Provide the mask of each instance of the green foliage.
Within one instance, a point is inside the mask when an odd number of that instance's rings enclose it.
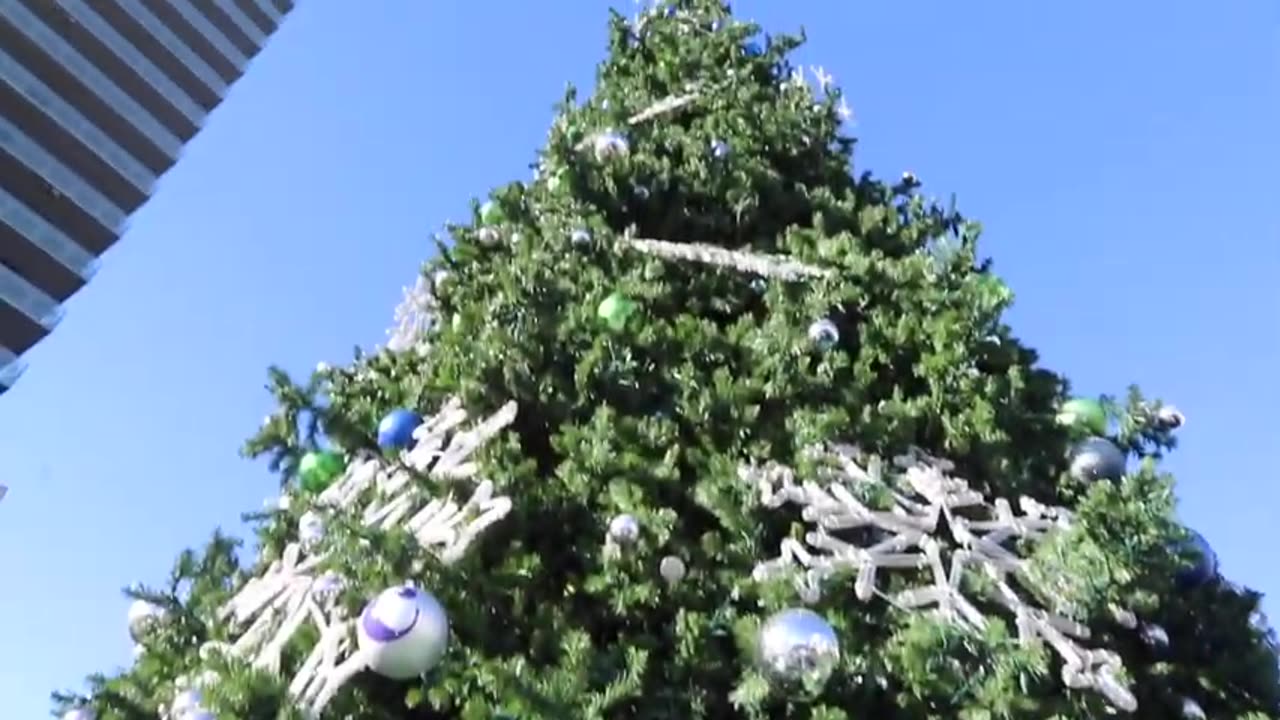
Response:
[[[1177,718],[1182,696],[1194,697],[1213,717],[1280,718],[1274,644],[1248,622],[1259,597],[1220,580],[1188,591],[1173,586],[1178,563],[1171,480],[1155,469],[1173,439],[1135,389],[1124,404],[1107,398],[1120,446],[1145,463],[1121,483],[1084,487],[1066,477],[1068,435],[1054,420],[1067,388],[1001,320],[1014,295],[977,253],[978,225],[921,194],[914,176],[888,183],[853,169],[853,139],[841,135],[838,90],[816,94],[793,83],[787,57],[802,38],[768,37],[759,55],[743,51],[759,28],[734,21],[718,0],[684,0],[674,17],[651,12],[639,28],[614,15],[594,97],[581,103],[570,88],[538,161],[539,180],[495,189],[489,222],[455,226],[424,274],[449,273],[434,289],[440,321],[426,339],[430,352],[357,354],[350,367],[319,370],[304,384],[273,368],[268,386],[280,406],[244,451],[267,460],[295,501],[286,508],[250,515],[264,564],[279,556],[314,499],[294,490],[301,454],[326,445],[353,461],[376,452],[374,428],[395,406],[431,411],[453,396],[478,416],[515,399],[520,411],[510,430],[475,455],[482,474],[516,502],[513,511],[455,564],[440,564],[405,532],[371,530],[343,510],[330,511],[325,567],[348,579],[338,603],[353,614],[378,590],[410,577],[432,591],[449,611],[455,641],[444,663],[420,682],[398,683],[361,673],[331,704],[326,717],[371,720],[447,718],[596,719],[1093,718],[1108,712],[1095,695],[1063,687],[1058,657],[1040,644],[1022,645],[1002,621],[978,633],[835,591],[816,606],[842,637],[842,664],[819,695],[785,694],[759,674],[753,659],[755,633],[766,612],[798,602],[788,586],[753,582],[751,568],[798,531],[786,515],[763,511],[736,472],[742,462],[780,461],[811,477],[815,469],[801,451],[815,443],[849,442],[886,457],[912,446],[955,460],[958,472],[984,493],[1069,505],[1077,523],[1040,547],[1027,572],[1054,591],[1040,601],[1075,617],[1124,657],[1146,718]],[[232,633],[215,610],[245,579],[228,540],[219,536],[201,553],[185,553],[164,591],[145,595],[174,611],[139,661],[116,676],[91,678],[89,689],[101,720],[154,718],[181,676],[212,668],[222,678],[207,700],[226,719],[298,718],[283,678],[226,657],[200,658],[199,645]],[[831,271],[805,283],[771,280],[643,255],[622,247],[629,236],[780,254]],[[1172,645],[1159,654],[1111,617],[1116,604],[1168,629]],[[644,531],[628,553],[610,554],[601,542],[611,516],[635,514]],[[637,303],[635,317],[615,333],[603,327],[596,307],[613,292]],[[590,138],[607,128],[625,133],[630,152],[604,161],[592,156]],[[807,340],[807,327],[821,318],[840,329],[836,347],[819,351]],[[674,110],[630,125],[628,119],[664,99],[692,92],[698,97]],[[658,577],[658,562],[668,554],[683,559],[689,575],[671,586]],[[284,655],[292,669],[316,638],[302,633]],[[434,495],[449,485],[418,476],[413,481]],[[732,149],[726,158],[708,152],[716,140]]]

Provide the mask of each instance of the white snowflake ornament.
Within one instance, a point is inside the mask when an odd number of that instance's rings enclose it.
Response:
[[[803,519],[814,527],[802,541],[787,537],[782,543],[780,557],[758,564],[753,575],[759,581],[790,577],[804,601],[816,602],[834,577],[852,575],[854,595],[863,602],[879,596],[902,610],[926,610],[945,620],[981,630],[991,619],[962,592],[964,575],[974,571],[983,574],[989,600],[1011,614],[1023,643],[1044,642],[1062,658],[1061,676],[1068,687],[1098,691],[1118,710],[1136,710],[1136,697],[1118,680],[1123,668],[1118,654],[1086,648],[1077,642],[1089,638],[1089,628],[1033,605],[1019,594],[1018,587],[1035,587],[1027,562],[1013,550],[1017,541],[1033,541],[1070,524],[1066,510],[1044,506],[1027,497],[1019,498],[1019,514],[1004,497],[989,502],[962,479],[951,476],[952,464],[916,451],[895,459],[896,473],[872,457],[864,469],[853,446],[812,447],[809,454],[823,466],[815,477],[800,480],[792,469],[777,464],[741,467],[739,476],[756,487],[763,507],[801,506]],[[904,571],[925,574],[926,583],[890,595],[880,590],[877,580],[880,571]],[[890,509],[873,509],[865,499],[868,492],[885,498]],[[870,544],[855,542],[846,532],[860,529],[872,531]],[[1033,596],[1053,596],[1042,587]]]

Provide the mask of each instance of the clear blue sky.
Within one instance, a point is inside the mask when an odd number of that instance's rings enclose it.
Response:
[[[493,185],[524,177],[566,80],[588,86],[605,43],[603,1],[553,3],[384,1],[361,3],[307,2],[296,12],[162,185],[51,338],[29,354],[30,372],[0,402],[0,481],[12,487],[0,516],[0,717],[43,717],[49,689],[77,685],[83,674],[128,662],[129,650],[121,585],[163,578],[174,555],[272,494],[275,480],[235,453],[269,408],[262,380],[270,362],[303,373],[320,361],[345,362],[353,345],[380,342],[401,290],[429,251],[428,234]],[[890,177],[911,169],[938,195],[957,192],[963,209],[987,225],[986,248],[1019,295],[1013,325],[1085,393],[1120,391],[1132,380],[1178,404],[1191,419],[1172,465],[1180,477],[1181,514],[1212,541],[1230,578],[1273,593],[1269,614],[1280,620],[1280,574],[1273,533],[1280,516],[1280,478],[1267,444],[1277,442],[1280,352],[1280,139],[1280,9],[1270,0],[1189,3],[1089,0],[1067,3],[916,3],[905,13],[894,3],[754,0],[738,8],[775,30],[810,29],[803,60],[824,64],[845,88],[859,118],[860,163]]]

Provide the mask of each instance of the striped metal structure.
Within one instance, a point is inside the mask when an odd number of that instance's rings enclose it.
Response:
[[[124,232],[130,215],[148,199],[159,177],[176,163],[180,153],[293,7],[293,0],[0,0],[0,394],[13,385],[25,368],[21,356],[54,329],[62,315],[62,304],[93,277],[99,258]]]

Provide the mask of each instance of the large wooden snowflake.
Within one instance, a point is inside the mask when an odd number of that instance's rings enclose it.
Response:
[[[951,464],[916,451],[895,459],[893,471],[873,459],[861,467],[857,450],[847,445],[813,449],[821,471],[814,479],[798,480],[793,469],[776,464],[742,466],[740,476],[757,487],[762,505],[777,509],[789,503],[802,507],[802,518],[813,526],[802,542],[791,537],[782,542],[780,556],[757,565],[755,579],[792,578],[805,601],[815,602],[833,577],[854,577],[854,595],[863,602],[878,596],[900,608],[930,610],[948,620],[981,629],[991,620],[965,596],[962,581],[968,571],[985,574],[991,597],[1013,616],[1022,643],[1045,642],[1062,658],[1062,679],[1068,687],[1098,691],[1118,710],[1134,711],[1138,701],[1120,679],[1123,669],[1120,657],[1111,651],[1086,648],[1078,642],[1089,639],[1090,631],[1079,623],[1031,604],[1019,595],[1019,587],[1045,597],[1028,572],[1028,561],[1016,554],[1010,545],[1021,539],[1037,540],[1071,522],[1065,509],[1044,506],[1027,497],[1019,498],[1020,513],[1015,513],[1008,499],[998,498],[990,503],[963,480],[950,475]],[[881,570],[925,571],[927,583],[891,594],[879,590],[876,577]],[[856,529],[872,529],[870,544],[863,545],[841,538]],[[866,492],[883,492],[891,507],[887,510],[871,509]]]
[[[435,497],[414,481],[419,475],[441,480],[475,479],[477,468],[471,457],[479,447],[496,436],[514,420],[518,408],[511,402],[483,421],[463,430],[469,414],[453,400],[415,431],[415,444],[394,463],[372,457],[356,463],[315,501],[315,508],[349,512],[369,527],[385,530],[400,527],[410,531],[420,544],[448,563],[460,557],[483,530],[503,518],[512,507],[510,498],[496,495],[491,481],[478,480],[470,497],[462,503],[450,493]],[[221,616],[237,630],[234,642],[207,646],[203,652],[216,652],[248,659],[254,666],[276,673],[282,672],[282,653],[287,643],[307,624],[319,631],[320,639],[293,676],[289,690],[309,716],[318,716],[341,687],[367,664],[353,644],[353,622],[333,601],[343,579],[333,574],[319,572],[326,559],[323,545],[300,541],[289,544],[280,558],[248,582],[224,608]]]

